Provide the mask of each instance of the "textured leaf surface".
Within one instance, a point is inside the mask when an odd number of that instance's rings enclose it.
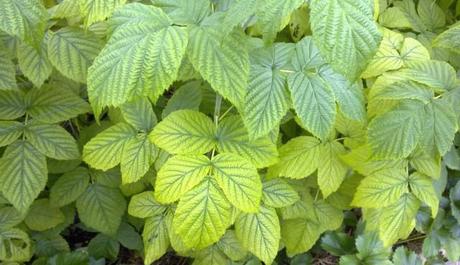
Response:
[[[158,8],[138,3],[131,3],[116,11],[111,20],[111,26],[115,30],[107,44],[95,60],[89,71],[88,80],[88,93],[94,109],[98,115],[104,106],[118,106],[128,101],[134,96],[144,95],[156,100],[171,84],[176,78],[187,44],[187,35],[184,28],[173,26],[171,20]]]
[[[145,256],[144,260],[145,264],[150,264],[154,261],[158,259],[166,253],[170,244],[167,227],[167,221],[171,222],[170,216],[159,215],[152,217],[148,218],[145,223],[143,232],[142,234],[144,242],[144,248]]]
[[[175,111],[183,109],[198,110],[203,97],[203,93],[201,87],[200,81],[192,81],[182,86],[174,92],[173,96],[168,100],[167,104],[163,110],[162,115],[161,115],[163,119],[170,114]]]
[[[70,133],[68,133],[65,129],[58,125],[44,124],[34,124],[25,126],[24,134],[28,141],[40,152],[48,157],[59,160],[67,160],[78,159],[80,155],[77,144],[75,140]]]
[[[279,242],[281,237],[280,232],[280,226],[278,216],[276,212],[273,208],[261,206],[259,212],[255,213],[248,213],[242,214],[236,219],[235,226],[236,237],[239,239],[243,246],[265,263],[267,264],[271,264],[275,258],[277,254],[279,246]]]
[[[125,123],[120,123],[105,130],[92,139],[84,146],[83,153],[83,160],[96,169],[107,170],[118,165],[121,161],[123,154],[123,149],[127,142],[136,137],[136,132],[133,127]]]
[[[200,112],[189,110],[180,110],[170,114],[162,121],[157,125],[149,136],[151,141],[161,148],[172,154],[202,154],[211,150],[215,145],[215,126],[209,117]]]
[[[280,156],[280,160],[272,169],[275,175],[285,177],[297,179],[304,178],[310,175],[317,169],[319,162],[320,143],[319,140],[313,137],[306,136],[302,136],[290,140],[289,142],[282,146],[279,150]],[[304,161],[310,161],[307,163]]]
[[[338,189],[342,183],[345,177],[348,170],[347,166],[340,160],[340,156],[346,153],[345,149],[340,143],[333,141],[335,142],[327,142],[321,145],[320,150],[320,156],[322,161],[318,167],[318,184],[320,188],[322,193],[325,198]]]
[[[190,155],[188,156],[178,155],[172,157],[162,166],[157,175],[155,185],[155,196],[161,203],[171,203],[178,200],[182,195],[196,186],[210,173],[211,167],[211,162],[205,155]]]
[[[43,38],[46,25],[46,21],[47,15],[46,10],[40,1],[36,0],[5,0],[0,2],[0,29],[5,32],[18,38],[33,46],[37,47]]]
[[[47,123],[54,123],[67,120],[85,112],[89,111],[89,107],[88,103],[68,90],[63,88],[51,87],[31,90],[26,96],[26,101],[28,104],[27,113],[31,115],[36,120]]]
[[[393,243],[400,238],[407,237],[414,227],[415,225],[415,216],[419,208],[420,204],[419,200],[414,196],[410,194],[405,194],[394,204],[387,207],[383,209],[380,217],[381,223],[379,223],[380,228],[379,231],[379,235],[383,242],[385,246],[387,246]]]
[[[157,119],[155,114],[153,111],[152,106],[150,102],[147,98],[143,97],[130,102],[126,103],[121,106],[121,110],[123,117],[126,121],[126,122],[130,124],[137,129],[145,132],[149,132],[153,127],[153,126],[157,124]]]
[[[241,108],[243,103],[249,74],[249,57],[244,45],[240,40],[243,36],[237,33],[233,33],[224,37],[217,27],[206,26],[208,27],[193,27],[190,32],[190,41],[188,49],[188,56],[192,64],[200,73],[205,80],[209,82],[213,89],[227,99],[239,109]]]
[[[422,127],[422,117],[423,105],[414,101],[410,101],[401,104],[397,108],[378,117],[372,120],[368,128],[368,137],[369,143],[376,157],[387,158],[400,158],[407,157],[415,148],[420,138]]]
[[[11,59],[9,57],[6,52],[0,52],[0,90],[16,90],[17,86],[15,78],[16,72],[15,66]]]
[[[0,114],[3,120],[13,120],[24,115],[26,110],[26,105],[24,99],[24,94],[19,91],[0,91]]]
[[[1,190],[6,199],[17,209],[22,212],[26,212],[28,208],[38,196],[40,192],[44,189],[47,181],[47,169],[45,157],[28,142],[26,141],[17,141],[8,147],[0,160],[0,178]]]
[[[278,160],[278,153],[275,145],[268,135],[266,136],[251,140],[245,127],[241,119],[236,116],[231,116],[221,121],[217,133],[217,147],[220,152],[237,154],[247,159],[254,164],[257,168],[261,168],[269,166],[277,162]]]
[[[292,61],[295,72],[289,76],[288,80],[289,88],[291,92],[291,96],[295,111],[299,117],[302,125],[314,135],[322,139],[327,137],[333,128],[336,114],[336,107],[334,95],[332,89],[321,76],[317,74],[317,68],[324,63],[317,49],[311,40],[308,36],[296,45],[296,51]]]
[[[83,0],[79,2],[80,6],[80,11],[85,17],[85,21],[86,25],[90,25],[96,22],[104,20],[111,15],[114,10],[119,7],[123,5],[127,0]]]
[[[256,212],[259,208],[260,201],[262,196],[262,184],[256,168],[248,161],[242,157],[231,153],[223,153],[214,157],[211,161],[213,169],[212,168],[212,173],[216,181],[223,191],[228,200],[237,208],[245,212]]]
[[[381,36],[373,19],[373,13],[371,1],[339,0],[313,0],[311,4],[311,24],[314,38],[321,52],[337,71],[341,73],[349,79],[353,81],[358,78],[366,66],[369,60],[373,57],[377,50],[381,39]]]
[[[125,142],[123,149],[121,159],[121,163],[122,183],[131,183],[135,182],[139,180],[146,174],[157,157],[158,153],[158,148],[150,142],[146,134],[138,134],[137,136],[130,139]]]
[[[24,44],[20,45],[20,48],[17,55],[18,59],[18,64],[21,70],[26,77],[37,87],[41,87],[45,80],[51,75],[53,68],[51,63],[48,58],[47,49],[47,42],[43,41],[38,50],[31,46]],[[46,35],[44,40],[47,40]]]
[[[215,181],[208,178],[199,185],[185,194],[181,199],[178,205],[174,216],[173,225],[174,228],[184,242],[187,247],[194,247],[198,249],[206,247],[218,241],[224,234],[226,229],[231,223],[231,211],[232,207],[225,197]]]
[[[166,209],[166,207],[157,202],[154,195],[153,191],[146,191],[141,193],[140,193],[133,196],[128,206],[128,213],[135,217],[141,218],[145,218],[154,216],[162,214]]]
[[[50,204],[53,206],[61,207],[66,205],[78,199],[80,195],[84,193],[89,184],[90,178],[88,170],[81,167],[79,167],[69,172],[64,174],[58,178],[50,190]]]
[[[6,146],[12,143],[22,135],[23,131],[23,124],[19,122],[15,121],[0,121],[0,146]]]
[[[293,204],[300,199],[299,195],[294,188],[282,179],[274,179],[263,183],[263,195],[262,199],[265,205],[272,207],[279,208],[285,207]]]
[[[121,219],[126,209],[126,202],[122,194],[116,189],[100,185],[101,184],[92,184],[80,198],[78,199],[76,204],[79,216],[83,223],[89,227],[109,235],[115,235],[121,222]]]
[[[279,43],[272,46],[251,53],[250,60],[251,64],[249,78],[249,82],[245,99],[243,119],[250,135],[251,139],[256,139],[262,136],[265,136],[277,126],[289,108],[289,95],[286,86],[286,77],[279,71],[289,62],[291,54],[295,45]]]
[[[432,181],[432,179],[427,176],[417,172],[415,172],[409,176],[409,182],[411,193],[417,197],[420,201],[428,205],[431,209],[433,218],[436,217],[438,211],[439,205],[439,200],[436,194]]]
[[[457,23],[456,25],[440,34],[434,41],[434,45],[440,47],[446,48],[458,53],[459,53],[460,47],[460,24]]]
[[[375,208],[384,207],[397,202],[402,195],[409,192],[408,183],[408,177],[406,172],[399,170],[386,170],[365,178],[358,187],[353,200],[352,204],[362,207],[369,208]]]
[[[152,0],[153,4],[157,6],[162,8],[176,23],[181,24],[198,24],[207,16],[211,13],[211,5],[209,0],[197,0],[193,1],[183,0]]]

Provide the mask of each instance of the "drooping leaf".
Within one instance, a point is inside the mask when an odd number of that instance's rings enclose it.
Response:
[[[174,216],[173,223],[174,230],[177,232],[187,247],[201,249],[210,245],[218,241],[224,234],[226,229],[231,223],[231,211],[232,207],[225,197],[215,181],[211,178],[207,178],[193,189],[183,195],[178,205]]]
[[[212,158],[211,162],[212,166],[212,174],[227,198],[235,207],[245,212],[254,212],[258,211],[262,195],[262,185],[256,167],[247,160],[240,156],[230,153],[222,153]]]
[[[30,260],[32,256],[32,243],[27,233],[20,229],[16,228],[11,228],[7,229],[0,229],[0,258],[4,261],[9,261],[13,262],[17,261],[20,262],[24,262]]]
[[[88,170],[81,167],[75,169],[60,176],[50,189],[50,203],[52,206],[61,207],[66,205],[78,199],[80,195],[84,193],[89,184],[90,178]]]
[[[260,137],[265,136],[277,126],[289,108],[289,96],[285,76],[281,71],[284,66],[289,62],[294,46],[290,44],[278,43],[267,48],[255,51],[250,56],[251,66],[249,76],[249,82],[245,99],[243,120],[252,140]]]
[[[187,33],[183,27],[174,26],[168,16],[158,8],[138,3],[132,3],[124,6],[115,12],[110,21],[114,31],[107,44],[94,61],[88,72],[88,94],[93,107],[98,117],[103,106],[118,106],[130,100],[135,96],[147,96],[154,100],[166,90],[176,78],[187,44]]]
[[[291,140],[279,149],[280,157],[280,161],[272,167],[273,174],[279,176],[297,179],[304,178],[313,173],[317,168],[319,163],[320,141],[313,137],[305,136],[301,136]],[[307,163],[303,162],[305,161],[310,161]]]
[[[211,161],[204,155],[185,156],[181,155],[177,155],[168,159],[168,161],[162,166],[157,175],[155,185],[155,196],[161,203],[171,203],[178,200],[180,197],[200,183],[210,172],[211,168]]]
[[[21,212],[26,212],[31,204],[45,187],[47,180],[47,169],[45,156],[41,154],[38,150],[34,148],[32,144],[27,141],[19,140],[8,146],[8,147],[0,160],[0,185],[3,196],[17,209]]]
[[[381,36],[373,19],[373,13],[371,1],[338,0],[313,0],[311,3],[311,24],[314,38],[321,52],[333,68],[352,81],[359,77],[366,67],[368,62],[375,54],[381,40]]]
[[[59,160],[68,160],[77,159],[81,156],[76,142],[72,135],[65,130],[65,129],[58,125],[34,123],[30,125],[26,125],[24,130],[24,134],[28,141],[40,152],[48,157]]]
[[[202,154],[211,150],[215,145],[216,138],[215,135],[216,129],[210,118],[200,112],[189,110],[180,110],[170,114],[162,121],[157,125],[149,136],[151,141],[161,148],[172,154]]]
[[[261,137],[257,139],[251,139],[241,119],[237,116],[229,116],[221,121],[217,130],[217,148],[219,152],[230,153],[235,153],[245,158],[255,165],[258,169],[272,165],[278,161],[278,153],[276,149],[276,146],[272,140],[267,136]]]
[[[277,254],[279,246],[279,242],[281,237],[280,232],[280,226],[278,216],[275,210],[270,207],[261,206],[259,211],[256,213],[244,213],[239,215],[235,222],[235,228],[236,236],[245,248],[267,264],[271,264],[275,258]]]
[[[118,189],[108,187],[98,184],[91,184],[85,192],[79,198],[76,203],[79,216],[83,223],[89,227],[109,235],[115,235],[121,222],[121,220],[126,208],[126,202],[123,196]]]

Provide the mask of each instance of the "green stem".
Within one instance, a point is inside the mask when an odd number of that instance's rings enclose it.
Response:
[[[320,190],[318,189],[315,196],[314,201],[317,201],[319,194]]]
[[[418,236],[411,238],[405,240],[399,241],[396,243],[397,245],[402,244],[408,243],[409,242],[418,240],[426,238],[427,235],[421,235],[419,236]]]
[[[221,109],[222,100],[222,96],[221,96],[217,94],[216,95],[215,107],[214,112],[214,122],[217,128],[219,120],[220,113]]]
[[[226,110],[219,118],[219,122],[220,121],[235,107],[233,106],[232,106]]]

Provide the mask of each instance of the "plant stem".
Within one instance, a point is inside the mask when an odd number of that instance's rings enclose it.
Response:
[[[233,106],[232,106],[226,110],[219,118],[219,122],[220,121],[235,107]]]
[[[421,236],[416,236],[412,238],[409,238],[405,240],[399,241],[395,244],[399,244],[397,245],[401,244],[408,243],[408,242],[415,241],[417,240],[426,238],[427,235],[419,235]]]
[[[315,196],[314,201],[317,201],[319,195],[319,191],[321,190],[318,189]]]
[[[221,110],[222,96],[216,94],[216,98],[214,112],[214,122],[217,128],[218,125],[220,113]]]

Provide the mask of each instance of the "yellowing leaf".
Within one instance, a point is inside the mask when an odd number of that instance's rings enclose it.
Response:
[[[288,206],[293,204],[300,199],[298,194],[288,183],[281,179],[278,178],[267,181],[263,183],[263,194],[262,199],[265,205],[276,208],[280,208]]]
[[[166,207],[161,204],[155,200],[154,193],[151,191],[146,191],[141,193],[140,193],[133,196],[128,206],[128,213],[132,216],[140,218],[145,218],[160,215],[166,210]]]
[[[437,214],[439,206],[439,199],[436,194],[431,178],[420,173],[416,172],[409,176],[409,182],[411,193],[415,195],[419,200],[427,204],[431,209],[433,218],[435,218]]]
[[[82,15],[86,18],[84,23],[88,26],[96,22],[104,20],[111,15],[114,10],[119,7],[123,5],[127,0],[82,0],[78,3],[80,4],[80,8]]]
[[[318,184],[322,193],[324,198],[325,198],[338,189],[342,183],[345,177],[348,170],[347,166],[338,158],[346,152],[345,148],[339,143],[335,141],[330,142],[326,142],[321,145],[319,155],[320,153],[321,161],[318,166]]]
[[[262,184],[256,168],[247,160],[237,155],[229,153],[222,153],[212,158],[212,174],[223,191],[228,200],[237,208],[245,212],[254,212],[258,211],[260,202],[262,195]]]

